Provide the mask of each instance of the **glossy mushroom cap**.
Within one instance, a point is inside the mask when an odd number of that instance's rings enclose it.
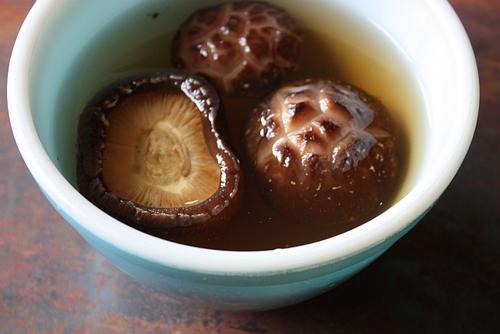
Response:
[[[294,21],[284,10],[262,2],[234,2],[208,8],[197,11],[193,14],[182,24],[175,38],[172,50],[174,64],[205,76],[211,80],[220,92],[231,95],[246,96],[253,96],[260,95],[272,86],[279,82],[285,75],[297,69],[302,41],[300,33]]]
[[[393,194],[396,181],[400,172],[396,132],[384,107],[376,100],[355,87],[330,80],[305,80],[288,84],[277,90],[256,108],[248,124],[246,135],[248,152],[256,170],[262,192],[283,212],[299,219],[315,218],[331,222],[362,219],[376,215]]]

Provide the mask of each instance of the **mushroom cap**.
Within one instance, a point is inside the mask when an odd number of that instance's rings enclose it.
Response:
[[[201,77],[176,70],[166,70],[143,74],[118,81],[105,88],[88,103],[81,115],[78,128],[78,150],[77,179],[80,192],[102,210],[129,225],[143,229],[162,230],[192,226],[202,226],[208,223],[227,221],[239,207],[241,188],[241,177],[239,161],[224,142],[221,131],[224,126],[220,101],[216,92],[208,82]],[[140,96],[164,94],[173,91],[190,101],[198,113],[208,152],[213,158],[219,170],[218,185],[212,194],[192,205],[184,205],[177,207],[170,205],[158,207],[118,195],[112,191],[106,181],[111,182],[103,171],[108,133],[114,112],[125,111],[124,104],[132,103]],[[154,181],[165,181],[171,174],[160,175],[160,180],[154,168],[147,171]],[[152,134],[151,141],[165,140],[165,132],[161,135]],[[175,165],[179,162],[171,160]],[[153,153],[158,153],[152,147]]]
[[[313,218],[329,221],[338,221],[366,219],[377,214],[391,198],[400,173],[400,163],[397,132],[387,112],[381,103],[358,88],[334,80],[309,79],[290,83],[278,89],[255,109],[249,120],[246,133],[247,149],[257,175],[261,191],[283,212],[299,219]]]
[[[230,95],[247,96],[261,95],[262,91],[277,83],[287,74],[297,69],[301,50],[302,38],[295,22],[284,10],[262,2],[252,2],[227,3],[196,11],[179,28],[172,47],[173,62],[176,66],[185,68],[208,77],[214,84],[219,91]]]

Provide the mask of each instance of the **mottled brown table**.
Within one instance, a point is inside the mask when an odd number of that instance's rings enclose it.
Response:
[[[29,0],[0,0],[0,333],[374,333],[500,333],[500,142],[500,0],[456,0],[451,1],[468,30],[478,59],[481,83],[481,105],[477,130],[471,149],[457,177],[430,213],[418,226],[368,269],[338,288],[316,299],[292,307],[261,313],[234,313],[192,308],[137,283],[111,266],[109,262],[87,245],[81,238],[50,206],[33,181],[19,155],[9,126],[6,98],[6,75],[11,49],[20,24],[33,2]]]

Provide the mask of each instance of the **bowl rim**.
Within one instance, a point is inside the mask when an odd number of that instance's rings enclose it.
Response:
[[[216,250],[194,247],[163,240],[131,228],[106,214],[84,198],[64,177],[57,169],[46,152],[39,138],[33,122],[29,100],[31,57],[39,34],[43,31],[44,19],[59,0],[37,0],[23,23],[14,46],[9,66],[7,89],[9,116],[15,140],[25,163],[39,186],[58,211],[69,217],[70,222],[90,235],[109,244],[130,256],[134,256],[160,266],[211,274],[234,275],[269,275],[273,273],[304,270],[349,258],[381,243],[408,227],[430,208],[451,181],[461,164],[470,145],[476,124],[479,104],[479,83],[476,63],[473,51],[465,30],[450,4],[444,0],[423,0],[437,15],[437,19],[445,21],[453,35],[453,41],[463,53],[463,77],[470,81],[468,88],[470,92],[463,104],[467,111],[459,124],[462,137],[457,140],[443,168],[422,179],[406,196],[380,215],[357,227],[334,237],[304,245],[283,249],[255,251],[238,251]]]

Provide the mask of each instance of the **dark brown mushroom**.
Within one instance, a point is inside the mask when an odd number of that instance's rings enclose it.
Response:
[[[78,130],[78,184],[80,192],[101,209],[116,218],[134,227],[152,230],[164,230],[227,221],[238,208],[241,190],[241,179],[239,161],[224,142],[221,135],[224,120],[221,114],[221,104],[215,90],[202,78],[174,70],[168,70],[138,76],[117,82],[102,91],[87,105],[81,115]]]
[[[370,218],[378,214],[394,194],[400,171],[397,134],[387,112],[380,102],[359,89],[352,86],[329,80],[305,80],[288,84],[277,90],[256,108],[248,124],[246,134],[248,152],[255,169],[261,190],[278,209],[292,217],[303,220],[314,219],[336,222],[358,221]]]
[[[284,10],[265,3],[252,1],[229,3],[199,10],[192,14],[182,25],[178,31],[172,47],[173,62],[176,66],[185,68],[208,77],[220,91],[230,95],[247,96],[261,95],[263,91],[276,84],[287,74],[297,69],[298,65],[302,41],[300,33],[294,21]]]

